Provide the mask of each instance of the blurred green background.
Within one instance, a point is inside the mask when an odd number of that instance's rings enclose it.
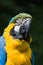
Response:
[[[30,32],[32,36],[33,40],[32,45],[34,51],[35,59],[35,64],[33,65],[43,65],[43,1],[41,0],[0,0],[0,37],[2,35],[4,30],[8,24],[10,19],[19,13],[23,13],[22,12],[31,14],[33,18],[32,21],[31,28],[31,32]]]

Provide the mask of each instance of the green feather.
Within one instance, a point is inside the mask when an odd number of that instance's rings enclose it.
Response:
[[[25,13],[21,13],[17,15],[10,20],[9,24],[12,24],[10,23],[14,22],[19,18],[31,18],[33,17],[29,14]]]

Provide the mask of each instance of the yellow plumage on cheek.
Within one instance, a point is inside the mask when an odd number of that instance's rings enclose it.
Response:
[[[3,35],[5,39],[6,43],[5,49],[7,54],[7,60],[6,65],[31,65],[31,61],[29,61],[33,58],[31,58],[32,54],[32,51],[30,47],[30,43],[24,40],[19,41],[21,40],[17,39],[15,39],[10,35],[10,31],[14,26],[14,24],[13,23],[9,25],[5,30]]]

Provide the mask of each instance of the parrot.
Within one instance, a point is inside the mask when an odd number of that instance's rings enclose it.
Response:
[[[19,13],[19,14],[12,18],[9,22],[8,26],[5,28],[2,36],[0,36],[0,65],[34,65],[34,54],[30,46],[31,42],[32,42],[32,38],[30,34],[30,27],[32,20],[32,16],[30,14],[24,13]]]

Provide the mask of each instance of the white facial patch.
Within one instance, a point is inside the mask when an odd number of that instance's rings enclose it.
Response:
[[[19,32],[20,26],[15,26],[14,29],[16,32]]]

